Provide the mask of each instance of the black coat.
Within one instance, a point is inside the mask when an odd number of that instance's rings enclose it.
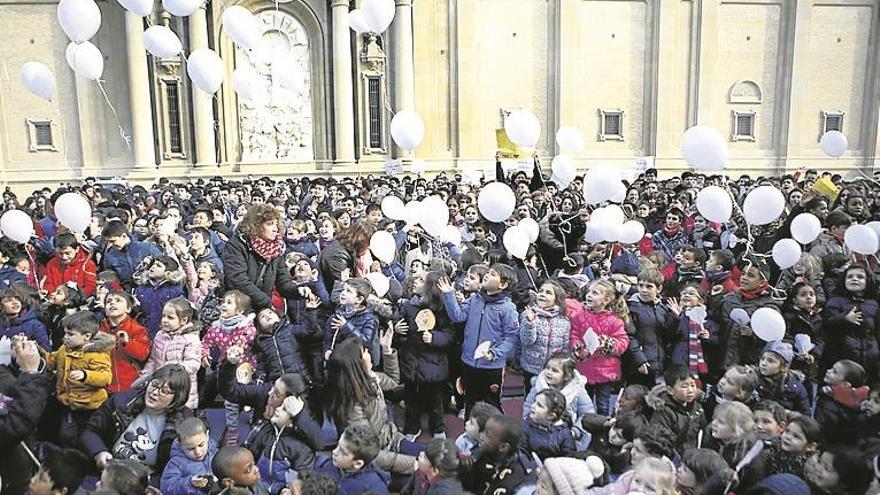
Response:
[[[0,382],[9,383],[9,387],[4,386],[0,391],[13,400],[4,407],[0,408],[0,449],[3,453],[3,461],[0,465],[0,475],[2,482],[0,489],[3,493],[25,493],[29,480],[34,470],[34,466],[27,453],[20,444],[31,437],[44,411],[53,382],[51,375],[47,373],[22,373],[15,379],[7,366],[0,366]],[[31,443],[30,448],[35,448]]]
[[[448,355],[446,348],[454,341],[455,333],[445,311],[435,311],[436,324],[432,332],[433,341],[429,344],[424,343],[421,330],[419,331],[415,321],[416,314],[424,308],[419,307],[418,297],[414,298],[404,303],[401,309],[401,315],[408,322],[409,330],[402,343],[399,350],[399,357],[401,377],[404,381],[414,383],[434,383],[447,381],[449,377],[449,368]]]
[[[354,277],[355,260],[354,256],[344,248],[338,240],[335,240],[320,251],[317,261],[318,269],[326,287],[332,287],[334,282],[340,280],[340,275],[343,270],[348,269]]]
[[[869,381],[876,378],[877,362],[880,357],[877,336],[878,314],[880,310],[877,301],[872,299],[858,300],[852,297],[836,296],[828,300],[823,311],[824,326],[826,341],[826,358],[824,362],[830,365],[841,359],[850,359],[862,365],[868,373]],[[863,319],[860,325],[854,324],[846,320],[846,316],[851,309],[857,306],[861,312]]]
[[[271,334],[259,333],[253,343],[253,347],[257,354],[260,366],[265,374],[264,382],[273,382],[282,375],[286,373],[301,373],[308,379],[309,373],[301,357],[298,340],[294,332],[293,325],[280,323]]]
[[[254,251],[249,242],[238,233],[227,242],[223,257],[225,285],[227,289],[236,289],[250,296],[255,310],[270,307],[272,290],[276,288],[283,297],[292,298],[300,298],[297,286],[291,278],[284,261],[283,256],[278,256],[268,263],[264,260]]]

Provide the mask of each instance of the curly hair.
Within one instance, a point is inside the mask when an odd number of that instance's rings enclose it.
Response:
[[[240,232],[247,238],[252,238],[259,237],[262,231],[262,228],[265,223],[272,221],[278,222],[279,228],[281,228],[282,218],[280,213],[277,209],[270,205],[264,204],[252,205],[247,211],[238,227]]]
[[[369,246],[370,240],[376,228],[365,222],[358,222],[353,224],[348,228],[337,233],[337,238],[341,245],[350,253],[355,256],[360,256]]]

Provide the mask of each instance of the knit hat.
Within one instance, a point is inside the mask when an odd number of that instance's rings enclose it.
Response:
[[[584,461],[579,459],[561,457],[563,458],[549,458],[544,463],[544,467],[549,475],[558,494],[561,495],[577,495],[593,484],[594,478],[593,474]]]
[[[753,490],[757,491],[762,490],[778,495],[809,495],[811,492],[809,487],[805,481],[796,475],[788,473],[782,473],[769,476],[756,484]]]
[[[794,356],[794,352],[791,344],[790,343],[777,340],[768,342],[765,346],[762,352],[772,352],[780,356],[786,363],[790,365]]]

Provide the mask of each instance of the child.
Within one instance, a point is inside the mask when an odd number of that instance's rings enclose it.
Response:
[[[62,409],[63,423],[59,432],[59,438],[63,445],[74,447],[79,445],[79,436],[93,411],[100,407],[108,397],[107,389],[112,379],[110,352],[115,343],[111,337],[98,331],[98,322],[90,312],[80,311],[64,318],[62,324],[64,328],[63,346],[53,352],[45,354],[47,368],[57,371],[56,396]]]
[[[703,448],[689,449],[682,455],[681,463],[676,472],[676,484],[679,491],[682,495],[708,495],[713,493],[718,493],[711,488],[721,488],[720,486],[713,486],[712,476],[730,468],[720,454],[710,449]],[[720,481],[714,480],[714,485],[720,484]]]
[[[869,376],[877,376],[877,364],[880,357],[876,335],[876,323],[880,307],[874,297],[874,287],[873,276],[869,276],[864,266],[853,265],[844,270],[842,283],[838,295],[828,300],[823,311],[824,326],[829,329],[827,345],[828,350],[826,360],[830,363],[842,359],[850,359],[862,365]]]
[[[95,292],[97,279],[97,269],[94,262],[90,258],[91,253],[81,248],[74,234],[67,232],[54,236],[55,254],[46,265],[46,277],[42,288],[48,293],[52,293],[57,287],[71,282],[80,288],[86,298],[93,296]]]
[[[148,467],[134,460],[126,459],[117,459],[112,462],[103,471],[97,485],[100,490],[113,491],[110,493],[123,494],[142,494],[149,495],[156,494],[159,492],[149,485],[150,472]]]
[[[185,258],[183,262],[184,269],[187,275],[188,299],[201,314],[204,310],[213,311],[217,314],[207,322],[200,319],[204,325],[208,326],[219,317],[219,297],[218,293],[222,285],[221,272],[215,264],[209,261],[203,261],[194,266],[192,260]]]
[[[215,483],[211,468],[211,463],[218,449],[216,444],[208,435],[207,427],[201,419],[195,418],[187,418],[176,426],[177,439],[173,444],[171,450],[171,456],[162,473],[160,485],[162,491],[169,494],[194,495],[208,493]]]
[[[120,290],[109,293],[105,298],[104,306],[106,317],[100,322],[99,329],[103,333],[111,335],[115,338],[116,344],[111,354],[111,362],[113,373],[112,381],[107,391],[111,394],[122,390],[128,390],[137,378],[150,353],[151,345],[146,329],[133,318],[129,316],[133,303],[132,297],[127,293]]]
[[[612,495],[625,493],[630,494],[657,495],[677,495],[675,481],[675,467],[669,459],[658,456],[646,456],[640,458],[638,462],[634,462],[634,467],[620,476],[615,482],[604,486],[592,488],[582,491],[580,495]]]
[[[808,461],[805,468],[807,474],[805,479],[811,484],[812,493],[823,494],[858,494],[865,493],[874,478],[874,473],[869,463],[865,459],[864,453],[847,446],[834,446],[828,449],[814,454]]]
[[[652,387],[662,379],[664,369],[666,344],[663,340],[669,313],[668,308],[661,303],[659,295],[663,282],[662,274],[653,268],[638,272],[638,292],[628,299],[630,319],[627,329],[630,340],[628,354],[635,370],[626,370],[628,377],[628,383],[634,383]]]
[[[145,383],[154,372],[167,364],[178,364],[184,367],[190,376],[191,384],[197,383],[197,373],[200,367],[201,347],[198,328],[192,324],[194,313],[191,303],[182,297],[178,297],[167,302],[163,309],[160,330],[153,341],[150,356],[139,378],[135,383]],[[198,405],[198,387],[191,386],[186,406],[194,411]]]
[[[302,360],[298,339],[293,330],[293,325],[281,320],[277,312],[272,308],[265,308],[259,311],[256,324],[260,333],[255,337],[253,345],[258,358],[258,369],[262,370],[263,382],[273,382],[285,373],[298,373],[309,379],[309,372]]]
[[[28,276],[19,272],[16,267],[17,261],[20,257],[19,245],[10,239],[4,237],[2,243],[0,243],[0,286],[4,289],[9,288],[12,283],[19,281],[28,282]]]
[[[541,460],[551,457],[572,457],[577,450],[571,426],[571,417],[568,413],[565,397],[559,390],[548,388],[538,393],[533,403],[524,427],[522,441],[520,448],[527,452],[536,454]]]
[[[72,283],[59,285],[54,291],[48,294],[48,304],[44,317],[47,323],[47,328],[53,349],[57,349],[61,346],[64,333],[62,321],[67,315],[75,313],[84,303],[83,295],[79,288]]]
[[[517,418],[503,415],[495,415],[487,421],[483,442],[477,451],[480,455],[463,473],[462,480],[466,490],[475,493],[497,494],[514,493],[531,493],[535,488],[537,477],[536,467],[532,457],[518,448],[523,440],[523,426]]]
[[[560,352],[551,356],[543,370],[535,379],[534,387],[530,391],[523,404],[523,420],[527,419],[530,413],[537,394],[548,389],[559,390],[566,399],[567,413],[574,426],[574,433],[578,442],[579,450],[586,450],[590,441],[590,436],[582,427],[582,422],[586,414],[595,414],[595,407],[585,388],[586,380],[576,369],[576,361],[570,353]]]
[[[28,340],[32,340],[45,350],[52,350],[52,346],[45,325],[39,320],[37,312],[25,305],[24,297],[12,289],[5,289],[0,294],[0,304],[2,308],[3,314],[0,318],[0,338],[4,337],[11,338],[18,335],[24,335]]]
[[[773,442],[767,450],[766,461],[766,469],[765,474],[791,473],[805,479],[804,467],[806,462],[816,450],[821,440],[821,429],[819,423],[812,418],[802,415],[797,415],[788,422],[786,430],[781,436],[780,442]]]
[[[324,353],[325,359],[329,359],[329,353],[340,343],[348,338],[355,337],[361,340],[370,353],[374,364],[379,364],[381,355],[380,353],[376,319],[367,302],[368,297],[373,293],[372,287],[366,279],[355,278],[346,280],[340,293],[337,310],[327,321],[327,328],[324,334]]]
[[[800,380],[788,371],[794,355],[791,344],[780,341],[773,341],[766,344],[760,358],[759,367],[759,382],[756,391],[759,397],[777,401],[788,410],[794,411],[803,414],[809,414],[810,408],[806,390]]]
[[[568,349],[571,330],[571,325],[566,315],[565,292],[560,285],[549,280],[541,286],[536,296],[534,305],[527,308],[521,313],[518,347],[520,358],[520,366],[523,371],[524,393],[528,397],[534,379],[544,368],[549,358],[554,354]]]
[[[606,280],[596,280],[590,285],[586,298],[586,308],[580,325],[573,325],[570,344],[575,354],[581,361],[577,369],[584,375],[588,382],[587,389],[594,396],[598,414],[608,416],[611,412],[611,398],[616,393],[622,374],[620,357],[628,347],[629,339],[624,327],[628,319],[628,311],[624,298],[617,294],[612,283]],[[591,329],[598,339],[598,348],[588,349],[588,339],[584,338]]]
[[[678,452],[682,452],[686,449],[696,447],[698,434],[706,424],[701,405],[696,399],[698,391],[695,380],[686,366],[677,365],[668,367],[664,376],[666,384],[665,392],[660,403],[655,406],[655,411],[651,418],[651,425],[656,427],[667,436]]]
[[[809,397],[813,398],[815,394],[813,390],[817,382],[818,364],[822,357],[825,346],[824,335],[822,328],[822,321],[817,304],[816,292],[808,282],[798,281],[788,290],[788,296],[783,309],[783,315],[786,325],[785,341],[794,342],[797,335],[801,334],[809,336],[814,347],[806,353],[797,352],[792,365],[792,369],[803,373],[805,378],[805,384]]]
[[[443,301],[448,316],[453,323],[465,322],[464,337],[461,355],[462,367],[461,382],[464,389],[465,417],[469,417],[471,408],[477,401],[486,401],[502,411],[501,399],[504,364],[514,351],[518,333],[519,317],[509,291],[518,282],[514,268],[502,263],[495,263],[484,277],[480,292],[472,294],[468,299],[460,303],[456,299],[452,285],[446,277],[439,279],[437,286],[443,293]]]
[[[681,289],[679,302],[673,299],[668,300],[670,311],[678,320],[677,325],[670,328],[666,341],[670,349],[669,362],[674,365],[685,365],[697,382],[697,388],[702,388],[702,383],[706,378],[709,370],[706,358],[706,350],[718,342],[718,326],[711,320],[706,318],[707,311],[704,302],[704,296],[696,283],[686,283]]]
[[[459,450],[451,440],[435,438],[430,441],[424,451],[420,453],[418,461],[419,467],[401,491],[401,495],[421,495],[445,493],[462,493],[463,489],[458,479],[459,459]]]
[[[705,277],[701,282],[701,288],[704,294],[709,294],[709,305],[719,302],[723,296],[736,290],[736,284],[732,276],[732,272],[736,259],[732,251],[724,249],[714,251],[709,255],[706,265]]]
[[[719,404],[731,401],[738,401],[748,405],[754,403],[756,399],[755,394],[755,390],[758,384],[758,374],[754,368],[749,366],[735,365],[729,368],[714,387],[709,386],[710,393],[703,405],[706,417],[712,417],[715,407]]]
[[[464,431],[455,441],[456,446],[459,450],[462,457],[471,456],[474,450],[478,447],[481,434],[485,431],[486,423],[490,417],[501,414],[501,411],[492,405],[485,402],[478,402],[472,407],[470,418],[467,419],[464,426]]]
[[[476,264],[469,267],[465,275],[456,283],[456,287],[460,288],[460,293],[463,297],[459,298],[459,300],[463,300],[467,298],[472,294],[480,291],[482,285],[482,281],[489,269],[485,264]]]
[[[704,250],[690,245],[684,245],[678,250],[675,258],[674,269],[671,275],[664,284],[663,291],[665,294],[672,295],[679,293],[685,285],[691,283],[696,284],[698,288],[703,278],[703,267],[706,261],[706,255]]]
[[[785,408],[775,401],[767,400],[760,400],[752,408],[755,424],[755,433],[757,438],[767,443],[771,442],[780,438],[786,428],[787,422],[787,414]]]
[[[754,418],[750,409],[742,403],[736,402],[728,402],[718,406],[715,410],[709,429],[714,440],[720,445],[719,452],[729,466],[736,466],[745,456],[758,440],[754,433]],[[764,464],[764,452],[739,472],[739,489],[745,492],[757,481],[763,478]]]
[[[253,455],[247,448],[236,446],[224,446],[216,453],[211,463],[213,473],[222,492],[253,495],[269,495],[267,488],[260,482],[260,472],[255,463]]]
[[[133,294],[139,302],[144,315],[143,324],[147,328],[150,339],[154,339],[160,328],[163,308],[166,302],[177,297],[183,296],[182,284],[185,279],[185,274],[179,268],[179,263],[169,256],[160,256],[145,260],[145,264],[135,276],[135,281],[138,286],[134,290]]]
[[[252,349],[252,345],[256,335],[256,331],[253,321],[255,316],[251,311],[252,307],[251,298],[247,295],[237,290],[230,290],[225,295],[220,308],[220,317],[205,334],[201,343],[202,366],[207,369],[211,367],[211,353],[216,350],[218,354],[218,361],[224,361],[229,348],[234,345],[244,350],[241,360],[251,366],[256,366],[256,357]],[[224,406],[226,410],[226,445],[237,445],[238,441],[239,406],[228,401],[224,401]]]
[[[853,360],[844,359],[835,363],[826,373],[824,379],[825,386],[821,388],[816,407],[815,416],[822,426],[828,442],[834,444],[853,444],[864,433],[856,428],[861,403],[868,398],[869,391],[865,384],[865,369]]]
[[[30,478],[28,495],[46,495],[73,494],[77,491],[87,475],[94,468],[92,460],[78,449],[61,449],[50,443],[46,443],[43,451],[44,459],[40,470]]]
[[[377,468],[373,463],[380,449],[378,440],[367,425],[352,425],[345,429],[336,448],[332,452],[332,457],[321,456],[315,463],[315,470],[329,475],[339,483],[339,495],[358,495],[369,492],[381,495],[389,493],[387,486],[390,479],[388,473]]]

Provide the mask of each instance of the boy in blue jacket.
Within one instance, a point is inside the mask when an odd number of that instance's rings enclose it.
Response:
[[[504,365],[513,352],[518,334],[519,316],[508,289],[517,283],[516,271],[506,264],[495,263],[483,278],[481,289],[459,305],[452,284],[445,276],[438,281],[438,287],[443,293],[444,306],[451,321],[455,323],[465,322],[464,338],[461,357],[463,363],[461,377],[465,403],[465,417],[468,418],[475,403],[481,401],[486,402],[502,410],[501,395]]]
[[[390,474],[376,467],[373,462],[380,450],[378,438],[365,424],[354,424],[345,429],[336,447],[332,452],[332,457],[321,456],[315,463],[315,471],[327,474],[339,483],[339,495],[358,495],[369,492],[380,495],[390,494],[387,487],[390,480]]]
[[[176,427],[177,439],[172,446],[170,459],[161,475],[160,487],[163,493],[185,495],[195,495],[208,493],[215,483],[211,467],[211,463],[218,449],[216,443],[209,438],[206,426],[201,419],[192,417],[184,420]]]

